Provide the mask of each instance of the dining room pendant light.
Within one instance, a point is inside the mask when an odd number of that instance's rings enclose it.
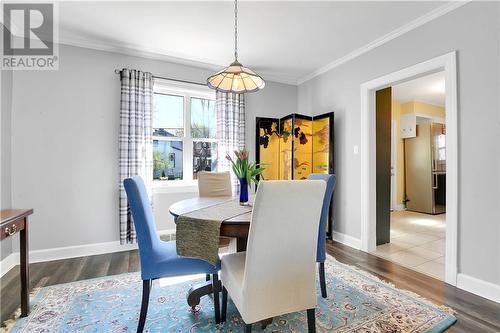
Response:
[[[249,68],[243,66],[238,60],[238,27],[237,16],[238,12],[237,7],[237,0],[235,0],[234,5],[235,31],[234,35],[235,41],[235,48],[234,52],[235,60],[227,67],[207,78],[207,86],[221,92],[237,93],[237,94],[253,92],[263,89],[265,85],[265,82],[263,78]]]

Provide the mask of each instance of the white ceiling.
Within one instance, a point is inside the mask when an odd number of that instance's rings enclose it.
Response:
[[[445,77],[444,72],[439,72],[396,85],[392,87],[392,93],[393,99],[400,102],[419,101],[444,107],[445,105]]]
[[[442,2],[287,2],[239,2],[239,61],[252,68],[267,79],[281,82],[296,83],[319,69],[380,38],[422,17],[432,17],[432,12],[449,4]],[[220,2],[170,2],[120,1],[98,2],[60,2],[59,13],[59,36],[61,43],[129,53],[139,53],[176,62],[192,64],[213,69],[228,65],[233,59],[233,3],[228,1]]]

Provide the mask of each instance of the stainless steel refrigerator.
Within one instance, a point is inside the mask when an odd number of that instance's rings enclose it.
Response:
[[[404,145],[405,153],[405,178],[406,206],[407,210],[431,214],[438,214],[446,212],[446,133],[444,124],[432,123],[423,123],[416,126],[417,136],[413,138],[407,138]]]

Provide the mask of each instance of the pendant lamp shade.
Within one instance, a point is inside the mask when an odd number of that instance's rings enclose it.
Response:
[[[264,88],[265,82],[262,77],[250,69],[238,62],[238,40],[237,7],[237,0],[235,0],[235,53],[234,51],[235,58],[234,62],[229,65],[229,66],[207,78],[207,86],[220,92],[235,93],[239,94],[244,93],[254,92]]]
[[[250,69],[243,66],[238,62],[236,61],[229,66],[211,76],[207,80],[207,85],[211,88],[221,92],[244,93],[254,92],[264,88],[265,82],[260,76]]]

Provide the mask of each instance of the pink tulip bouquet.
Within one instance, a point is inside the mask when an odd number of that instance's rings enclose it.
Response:
[[[233,171],[238,178],[240,182],[240,204],[246,204],[248,201],[248,185],[252,183],[257,184],[258,182],[257,176],[261,174],[265,169],[253,162],[249,162],[249,153],[246,149],[242,149],[234,152],[236,157],[235,161],[229,154],[226,155],[226,159],[231,162]]]

